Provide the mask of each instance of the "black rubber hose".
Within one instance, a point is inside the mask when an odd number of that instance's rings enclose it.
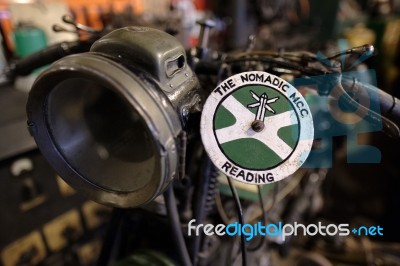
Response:
[[[244,225],[243,214],[243,212],[238,194],[232,182],[230,177],[227,177],[228,182],[233,196],[236,208],[238,215],[239,224]],[[247,255],[246,242],[245,235],[243,234],[241,234],[241,244],[242,262],[242,266],[246,266],[247,264]]]
[[[177,206],[172,184],[171,184],[164,193],[165,204],[166,204],[168,216],[170,220],[171,228],[181,263],[181,265],[188,266],[192,265],[183,234],[179,217]]]
[[[87,41],[81,41],[63,42],[52,45],[30,55],[11,64],[8,71],[8,75],[13,77],[16,76],[24,76],[29,74],[33,71],[38,68],[52,63],[68,55],[73,54],[85,52],[89,51],[90,48],[94,41],[89,40]]]
[[[390,97],[384,92],[375,87],[362,83],[354,83],[350,86],[343,86],[342,82],[344,83],[348,81],[348,79],[342,80],[339,74],[336,85],[337,90],[332,90],[331,95],[337,99],[342,99],[344,104],[356,109],[355,113],[369,123],[376,126],[382,126],[382,130],[391,137],[398,138],[400,137],[400,130],[398,125],[393,121],[394,116],[390,119],[382,113],[383,110],[388,116],[388,112],[392,112],[397,110],[398,106],[392,100],[391,95]],[[374,101],[381,106],[382,110],[377,113],[377,110],[371,110],[369,106],[363,106],[360,102],[364,101],[373,104]],[[366,90],[374,90],[377,92],[380,97],[370,97]],[[359,99],[359,101],[354,100],[353,96]],[[383,107],[389,105],[393,107]]]
[[[97,262],[97,266],[107,266],[111,263],[112,259],[118,251],[120,234],[121,234],[121,226],[123,219],[124,209],[114,208],[112,212],[111,219],[107,226],[107,230],[105,235],[103,239],[102,245],[99,257]]]
[[[216,168],[208,157],[209,156],[204,156],[202,170],[196,187],[195,202],[195,212],[194,219],[196,220],[196,224],[200,224],[204,223],[205,218],[213,203],[216,184],[216,179],[218,175],[218,172]],[[192,262],[194,266],[198,264],[198,252],[199,254],[202,239],[202,235],[194,236],[190,251],[191,251]]]
[[[371,100],[371,105],[375,105],[375,106],[379,105],[380,109],[380,114],[385,117],[389,119],[395,123],[400,127],[400,108],[399,99],[369,84],[357,83],[355,87],[361,87],[366,89],[370,93],[366,95],[359,93],[364,96],[370,98],[366,100]],[[378,97],[369,97],[369,95],[374,95],[374,94]]]
[[[262,221],[265,226],[267,225],[266,212],[262,193],[261,188],[260,186],[257,186],[258,197],[261,211],[262,213]],[[257,244],[257,245],[251,248],[247,248],[248,251],[254,252],[260,249],[264,244],[266,237],[261,235],[260,238],[261,238]]]

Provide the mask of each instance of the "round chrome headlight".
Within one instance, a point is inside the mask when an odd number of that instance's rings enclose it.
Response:
[[[186,63],[183,49],[172,36],[156,30],[148,29],[144,31],[128,28],[107,35],[94,45],[91,52],[67,57],[55,63],[37,78],[30,94],[27,107],[29,128],[42,153],[62,178],[73,187],[85,193],[89,198],[104,204],[120,207],[134,207],[147,203],[160,194],[178,173],[179,161],[181,147],[179,137],[183,129],[188,106],[193,104],[193,97],[196,98],[197,80]],[[146,47],[139,45],[145,38],[163,38],[175,51],[165,46],[170,54],[150,45]],[[147,54],[154,57],[153,65],[143,67],[133,55]],[[116,44],[126,45],[126,35],[133,44],[129,53],[122,56]],[[135,38],[142,39],[136,43]]]

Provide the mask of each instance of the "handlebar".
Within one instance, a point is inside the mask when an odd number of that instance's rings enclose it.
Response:
[[[366,119],[369,123],[377,125],[382,125],[382,130],[391,137],[396,138],[400,138],[400,107],[398,103],[398,99],[378,88],[368,83],[362,83],[353,78],[351,81],[348,79],[341,79],[338,83],[339,92],[332,95],[336,98],[344,95],[345,104],[349,106],[357,108],[356,114]],[[368,107],[370,106],[379,106],[379,113],[372,109]],[[342,86],[345,84],[350,81],[350,86]],[[369,105],[365,106],[361,103],[369,103]],[[375,97],[371,97],[370,95],[375,95]],[[359,99],[357,101],[353,99]]]
[[[367,118],[368,122],[373,123],[382,123],[383,131],[392,137],[400,138],[400,107],[399,100],[393,96],[369,84],[363,83],[356,80],[349,80],[344,78],[338,73],[341,79],[337,82],[339,89],[339,93],[331,94],[336,98],[345,95],[344,99],[346,104],[352,107],[356,107],[358,115]],[[22,76],[30,74],[34,70],[58,60],[67,55],[85,52],[89,50],[95,39],[91,39],[83,41],[62,42],[50,46],[18,61],[10,65],[6,75],[13,77],[18,75]],[[291,62],[279,61],[275,58],[271,56],[261,56],[256,58],[245,58],[227,59],[224,61],[207,61],[201,60],[196,62],[193,66],[195,73],[201,75],[220,75],[221,67],[225,64],[238,63],[255,60],[260,62],[276,64],[302,72],[312,78],[312,74],[319,75],[327,74],[324,69],[317,69],[307,68]],[[380,106],[380,114],[373,111],[353,99],[355,98],[360,99],[360,102],[370,102],[374,106]],[[370,93],[375,93],[379,97],[369,97]],[[343,84],[350,81],[351,86],[343,86]]]
[[[345,104],[352,107],[355,107],[357,110],[356,114],[367,119],[368,122],[375,124],[382,124],[382,130],[390,136],[396,138],[400,138],[400,108],[399,99],[372,85],[366,83],[362,83],[354,79],[349,80],[345,78],[338,72],[338,79],[334,85],[338,85],[339,91],[333,92],[333,90],[329,91],[330,95],[337,99],[342,96],[344,96]],[[224,63],[211,61],[199,61],[194,67],[196,73],[202,75],[218,75]],[[368,106],[364,106],[358,102],[369,102],[373,106],[379,106],[379,113],[369,109]],[[350,81],[351,82],[351,86],[343,86],[343,84]],[[323,70],[317,75],[322,75],[326,74]],[[377,97],[370,97],[370,95],[377,95]],[[360,99],[357,101],[353,99]],[[251,61],[253,59],[247,59]]]

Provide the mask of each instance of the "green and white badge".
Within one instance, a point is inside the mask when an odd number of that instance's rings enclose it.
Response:
[[[269,73],[256,71],[237,74],[225,80],[210,94],[203,108],[201,120],[201,134],[204,147],[213,163],[225,174],[242,182],[253,184],[265,184],[281,180],[294,173],[304,162],[308,156],[312,146],[314,132],[312,115],[304,98],[290,83]]]

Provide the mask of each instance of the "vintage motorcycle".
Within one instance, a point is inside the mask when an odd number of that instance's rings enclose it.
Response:
[[[227,53],[208,49],[207,44],[209,30],[212,22],[202,22],[198,46],[186,51],[174,37],[162,31],[145,27],[129,27],[113,30],[97,31],[74,22],[66,16],[63,21],[74,24],[79,31],[83,31],[90,37],[74,42],[66,42],[52,46],[17,62],[10,67],[9,76],[26,75],[37,67],[52,63],[36,80],[30,93],[27,106],[28,128],[42,153],[50,164],[65,181],[92,200],[114,208],[97,265],[244,265],[279,265],[273,252],[285,257],[296,243],[295,236],[284,239],[257,236],[249,242],[242,233],[240,239],[204,235],[188,236],[188,222],[195,218],[196,224],[213,223],[228,223],[238,220],[240,224],[261,221],[265,223],[282,220],[288,223],[313,220],[321,206],[321,188],[329,171],[323,154],[336,152],[336,147],[314,154],[306,163],[307,168],[300,169],[288,178],[279,182],[256,187],[252,200],[243,195],[243,190],[237,191],[231,178],[223,176],[213,164],[204,149],[200,134],[200,121],[204,102],[221,81],[235,74],[250,71],[263,71],[282,78],[292,83],[306,98],[313,112],[315,131],[314,147],[321,148],[323,137],[335,135],[329,129],[338,130],[338,124],[328,122],[335,121],[335,113],[348,110],[342,132],[351,132],[361,119],[364,125],[380,130],[395,138],[399,137],[400,108],[396,98],[368,83],[371,79],[370,73],[356,70],[363,64],[354,64],[361,58],[368,58],[374,54],[374,46],[366,45],[350,49],[332,56],[325,56],[308,52],[258,51],[253,49],[253,36],[247,50]],[[333,252],[301,254],[296,265],[332,265],[327,258]],[[373,246],[374,250],[384,250],[382,246]]]

